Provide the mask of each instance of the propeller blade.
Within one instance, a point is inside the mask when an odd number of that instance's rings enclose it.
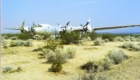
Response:
[[[25,21],[23,21],[21,28],[24,29],[24,27]]]
[[[62,28],[62,26],[58,23],[57,23],[60,28]]]
[[[34,22],[33,20],[33,25],[35,25]]]
[[[91,17],[85,25],[86,27],[88,25],[91,19]]]
[[[83,26],[81,23],[77,22],[80,26]]]
[[[66,25],[68,26],[70,22],[69,20],[68,23]]]

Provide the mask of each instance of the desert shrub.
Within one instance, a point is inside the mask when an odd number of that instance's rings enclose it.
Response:
[[[50,38],[51,34],[47,32],[41,32],[37,34],[41,36],[40,39],[41,41],[42,39],[45,40],[47,39]]]
[[[74,58],[76,51],[76,49],[72,47],[68,47],[70,48],[67,48],[67,50],[66,54],[68,58]]]
[[[137,42],[138,40],[140,43],[140,36],[138,36],[137,38]]]
[[[115,35],[108,33],[103,33],[102,35],[102,39],[109,39],[109,41],[113,41],[113,39],[115,36]]]
[[[4,48],[8,48],[8,41],[4,39],[3,41],[2,39],[2,45]]]
[[[28,39],[25,43],[24,46],[29,46],[27,47],[33,46],[33,40],[32,39]]]
[[[17,40],[17,38],[18,37],[14,36],[9,39],[13,40]]]
[[[94,40],[98,37],[101,36],[95,32],[92,32],[88,34],[91,38],[93,40]]]
[[[103,45],[104,40],[103,42],[102,38],[97,38],[94,42],[95,47],[96,46],[99,45]]]
[[[50,49],[44,49],[43,51],[44,55],[47,60],[47,62],[51,63],[56,60],[56,59],[59,55],[61,58],[61,62],[63,63],[67,62],[67,56],[63,49],[59,48],[56,48],[54,51]]]
[[[136,44],[129,42],[125,42],[122,46],[122,48],[127,48],[125,49],[131,48]]]
[[[15,36],[19,39],[23,40],[27,40],[31,38],[31,35],[28,33],[4,33],[6,34],[2,34],[2,36],[7,36],[9,38],[13,37],[14,36]]]
[[[90,61],[85,64],[81,66],[81,69],[88,71],[86,72],[88,73],[101,72],[105,70],[110,70],[112,65],[111,61],[109,59],[105,58],[104,60],[94,61]]]
[[[50,49],[54,51],[57,47],[59,48],[63,48],[63,46],[59,43],[54,40],[46,40],[46,42],[44,44],[43,48],[45,48]]]
[[[63,63],[67,62],[67,58],[68,59],[65,51],[61,48],[56,48],[54,52],[55,52],[57,58],[58,57],[60,56],[61,60],[62,64]]]
[[[113,50],[109,51],[106,57],[108,57],[114,64],[118,64],[122,62],[124,60],[128,58],[128,56],[124,54],[124,52],[120,50],[118,51]]]
[[[109,42],[109,39],[104,39],[104,42]]]
[[[96,78],[95,74],[91,74],[83,73],[85,74],[81,75],[82,76],[78,78],[81,78],[76,80],[95,80]]]
[[[21,40],[17,40],[16,42],[16,46],[24,46],[25,42],[26,41]]]
[[[81,38],[88,38],[89,35],[87,34],[81,34]]]
[[[50,49],[46,49],[44,50],[43,51],[44,55],[47,60],[48,63],[49,61],[49,63],[54,61],[56,58],[56,54]]]
[[[140,51],[140,45],[136,44],[130,49],[133,51]]]
[[[4,67],[3,71],[4,73],[9,72],[14,68],[10,66],[5,66],[7,67]]]
[[[105,58],[105,59],[97,61],[90,61],[80,67],[82,69],[87,71],[87,73],[101,72],[105,70],[110,70],[112,65],[111,61],[110,60],[110,59]]]
[[[37,39],[35,40],[43,40],[43,36],[39,36],[35,38]]]
[[[8,39],[10,38],[6,35],[2,36],[3,39]]]
[[[36,46],[38,47],[33,50],[34,51],[43,51],[43,46],[44,45],[40,44]]]
[[[131,41],[136,41],[136,38],[132,36],[130,38]]]
[[[128,42],[124,43],[121,47],[127,49],[134,51],[140,51],[140,46],[137,44],[132,43]]]
[[[90,71],[94,72],[95,68],[93,67],[95,66],[93,61],[90,61],[88,62],[80,67],[82,68],[80,69],[87,70],[87,72],[91,72]]]
[[[62,57],[59,53],[56,57],[56,58],[55,62],[54,60],[51,67],[51,71],[56,72],[57,72],[61,71],[62,67]]]
[[[14,47],[17,46],[16,41],[15,40],[11,40],[10,43],[10,47]]]
[[[97,80],[110,80],[110,78],[108,76],[104,75],[100,75]]]
[[[110,78],[105,74],[100,73],[102,74],[90,73],[88,73],[84,72],[83,74],[79,75],[79,77],[75,79],[71,79],[74,80],[110,80]]]
[[[23,70],[22,69],[21,66],[18,66],[16,70],[17,71],[19,72]]]
[[[114,38],[114,41],[118,41],[122,42],[125,41],[121,36],[118,36]]]
[[[123,37],[125,41],[130,41],[130,37],[132,36],[127,36]]]
[[[105,57],[104,62],[102,66],[103,66],[104,70],[110,70],[112,65],[114,64],[112,62],[114,61],[112,61],[107,57]]]
[[[68,44],[72,43],[76,44],[79,43],[80,37],[80,33],[77,32],[77,33],[73,31],[65,33],[63,33],[60,37],[60,38],[63,44]]]
[[[28,33],[20,33],[18,34],[14,34],[19,38],[17,39],[26,40],[31,39],[32,35]]]
[[[135,40],[140,42],[140,38],[135,38],[137,39]]]

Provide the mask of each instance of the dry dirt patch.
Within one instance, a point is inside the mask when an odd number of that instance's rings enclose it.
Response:
[[[46,59],[38,59],[38,56],[39,52],[33,52],[32,50],[36,48],[39,44],[40,45],[44,43],[41,41],[34,41],[34,46],[32,47],[11,47],[7,49],[2,48],[2,60],[1,65],[2,63],[1,69],[2,69],[6,66],[11,66],[14,68],[18,68],[16,67],[21,66],[22,70],[21,72],[6,73],[2,73],[2,80],[71,80],[74,75],[76,75],[80,72],[79,67],[87,62],[87,61],[95,59],[100,59],[104,57],[104,55],[106,55],[108,51],[113,49],[116,50],[123,50],[126,54],[130,56],[136,55],[139,53],[137,52],[133,52],[117,47],[123,44],[123,42],[109,42],[102,46],[93,46],[93,41],[89,41],[84,43],[84,45],[64,45],[64,49],[69,48],[67,47],[72,47],[76,48],[77,52],[76,53],[75,58],[67,60],[69,61],[61,66],[63,66],[63,67],[62,71],[59,73],[48,72],[48,70],[51,66],[51,64],[47,63],[42,63],[46,61]],[[124,75],[126,75],[126,77],[126,78],[135,79],[135,77],[127,77],[127,76],[131,76],[133,74],[135,75],[136,73],[136,78],[139,76],[137,72],[135,72],[137,68],[139,71],[140,69],[139,69],[140,65],[135,63],[135,59],[137,63],[140,59],[138,58],[134,59],[132,59],[133,64],[130,64],[124,63],[124,67],[123,68],[120,64],[119,67],[122,69],[116,69],[112,70],[108,73],[110,77],[113,75],[113,76],[116,74],[121,75],[119,71],[118,73],[117,70],[121,70],[124,71]],[[126,72],[125,70],[129,70],[130,69],[132,70],[132,74],[131,75],[131,71]],[[132,65],[136,65],[137,67],[132,66]],[[130,67],[127,67],[127,65],[130,65]],[[128,63],[130,63],[129,60]],[[110,74],[111,72],[112,74]],[[114,78],[116,78],[115,76]],[[123,79],[125,80],[125,78]]]

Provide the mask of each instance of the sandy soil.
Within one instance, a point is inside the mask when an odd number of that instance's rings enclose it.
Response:
[[[93,41],[88,41],[83,43],[85,44],[81,45],[64,45],[64,49],[65,49],[71,46],[77,49],[75,58],[67,60],[69,61],[61,66],[63,66],[63,67],[62,71],[60,73],[56,73],[50,72],[48,70],[51,66],[51,64],[47,63],[43,63],[47,60],[45,58],[41,59],[39,59],[40,56],[38,55],[42,52],[33,52],[32,50],[38,47],[36,46],[39,45],[43,43],[44,42],[38,41],[34,41],[34,46],[32,47],[11,47],[6,49],[2,48],[1,63],[1,69],[2,69],[7,66],[9,66],[13,67],[13,73],[12,71],[9,73],[2,73],[2,80],[70,80],[77,79],[74,77],[76,77],[83,71],[78,68],[81,66],[81,65],[86,63],[87,61],[95,59],[96,60],[103,58],[105,54],[107,54],[108,51],[113,49],[116,50],[123,50],[126,55],[131,56],[133,57],[129,59],[118,65],[111,70],[106,72],[106,73],[111,79],[112,80],[140,80],[140,52],[134,52],[124,49],[117,47],[123,44],[125,42],[110,42],[106,43],[102,46],[93,46]],[[23,71],[18,72],[14,72],[18,66],[21,66],[22,70]],[[104,73],[103,71],[102,74]]]

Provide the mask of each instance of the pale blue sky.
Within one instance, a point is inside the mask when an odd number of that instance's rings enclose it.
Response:
[[[61,23],[59,24],[64,25],[70,20],[71,21],[70,24],[72,26],[78,26],[80,25],[76,23],[79,22],[85,24],[89,18],[91,18],[91,22],[90,23],[93,27],[97,27],[112,26],[123,25],[140,24],[140,0],[2,0],[2,33],[13,32],[21,32],[19,31],[15,31],[3,29],[7,27],[14,28],[17,26],[21,26],[21,25],[24,20],[26,21],[25,24],[26,26],[31,27],[34,20],[35,24],[44,23],[52,25],[57,25],[57,23]],[[137,27],[133,28],[110,30],[104,30],[101,32],[119,32],[140,32],[140,27]]]

